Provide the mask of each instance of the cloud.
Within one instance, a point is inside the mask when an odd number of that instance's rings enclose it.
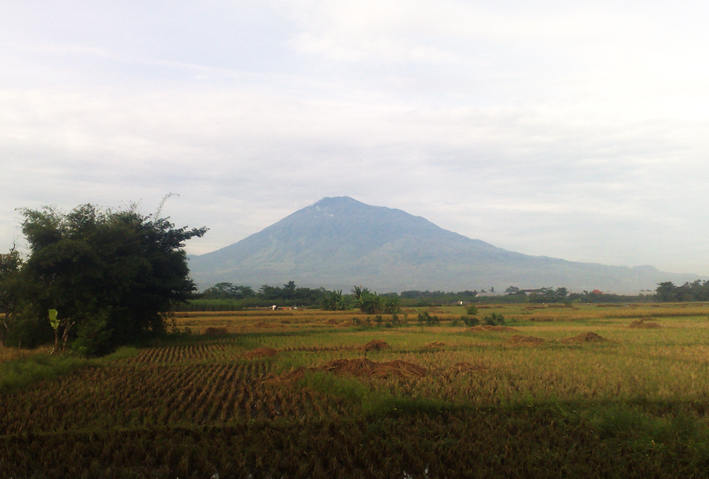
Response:
[[[209,234],[189,245],[190,251],[200,253],[228,245],[325,196],[349,195],[371,204],[401,208],[457,232],[520,252],[612,264],[652,264],[668,270],[708,273],[709,256],[700,244],[707,235],[705,197],[708,112],[707,69],[700,59],[708,40],[701,17],[653,3],[497,2],[414,1],[344,2],[326,1],[281,1],[250,6],[239,2],[167,9],[155,4],[111,3],[118,22],[91,6],[71,4],[56,14],[67,22],[52,22],[31,5],[17,6],[0,23],[0,68],[7,73],[0,81],[0,156],[6,183],[0,191],[0,248],[6,249],[18,235],[16,208],[57,204],[67,209],[87,201],[112,207],[138,200],[149,213],[171,191],[165,210],[177,223],[211,227]]]

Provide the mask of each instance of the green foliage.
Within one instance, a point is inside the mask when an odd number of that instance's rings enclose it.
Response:
[[[370,292],[368,289],[361,286],[356,286],[351,290],[355,298],[354,303],[355,307],[357,307],[363,312],[367,314],[379,314],[383,312],[382,298],[375,292]]]
[[[266,285],[262,285],[255,297],[263,301],[279,304],[292,305],[320,305],[326,293],[325,288],[314,289],[296,286],[295,281],[290,281],[281,287]]]
[[[431,326],[440,325],[440,319],[435,315],[431,315],[427,312],[423,312],[418,314],[417,320],[420,325]]]
[[[0,393],[22,388],[41,380],[51,379],[75,370],[77,368],[86,364],[84,361],[78,358],[63,356],[54,356],[43,354],[34,354],[28,358],[0,363]]]
[[[342,290],[335,290],[325,294],[321,304],[322,309],[328,311],[343,311],[349,309],[342,294]]]
[[[486,325],[493,325],[491,326],[499,325],[503,325],[505,322],[504,316],[502,314],[493,312],[489,315],[485,315],[483,319]]]
[[[476,305],[472,304],[468,306],[467,305],[466,311],[467,315],[472,316],[474,316],[478,314],[478,309]]]
[[[3,345],[7,347],[12,347],[35,348],[40,345],[51,342],[54,336],[53,330],[49,324],[46,315],[46,310],[42,311],[41,307],[35,304],[23,303],[22,309],[16,312],[7,319],[3,328],[2,341]]]
[[[55,309],[49,309],[49,318],[50,324],[54,330],[57,330],[59,326],[60,322],[57,317],[59,312]]]
[[[16,314],[23,308],[22,297],[23,280],[21,276],[21,270],[23,262],[18,251],[13,247],[8,254],[0,254],[0,314],[2,314],[2,324],[0,327],[0,339],[4,344],[7,335],[10,331],[10,324]]]
[[[197,311],[205,312],[206,311],[239,311],[244,309],[247,305],[248,300],[218,299],[190,299],[183,303],[178,303],[174,305],[174,311],[178,312]]]
[[[137,213],[135,207],[120,211],[106,210],[88,204],[77,207],[66,215],[48,207],[41,210],[23,209],[22,229],[30,248],[30,254],[22,268],[24,298],[35,307],[43,321],[43,328],[50,329],[47,323],[47,309],[52,308],[60,312],[60,329],[72,339],[79,338],[78,349],[87,353],[108,351],[119,345],[166,332],[161,313],[171,310],[173,304],[188,299],[196,287],[189,278],[184,243],[188,239],[202,236],[207,228],[195,229],[177,228],[165,218]],[[18,335],[10,332],[7,337]]]
[[[460,319],[466,326],[471,327],[478,325],[480,322],[478,318],[474,316],[463,315]]]
[[[216,300],[241,300],[254,297],[256,294],[250,286],[236,286],[229,282],[220,282],[212,287],[208,288],[201,293],[200,296],[205,299]]]
[[[665,282],[659,283],[656,289],[655,298],[661,302],[676,302],[699,301],[709,301],[709,280],[705,281],[697,280],[693,282],[687,282],[681,286],[677,286],[670,282]]]
[[[528,298],[530,303],[562,303],[567,301],[569,296],[567,288],[563,287],[560,287],[556,289],[550,288],[542,288],[537,292],[530,294]]]

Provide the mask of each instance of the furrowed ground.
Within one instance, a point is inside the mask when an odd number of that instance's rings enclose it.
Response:
[[[709,307],[703,303],[654,305],[555,307],[505,306],[480,307],[479,318],[494,312],[504,315],[505,325],[466,327],[460,319],[464,308],[412,309],[398,315],[367,316],[358,312],[288,311],[246,311],[223,313],[181,313],[175,318],[178,327],[194,333],[140,348],[126,348],[107,358],[88,361],[48,358],[47,352],[0,351],[0,476],[22,478],[99,477],[103,478],[204,477],[402,477],[706,477],[709,465]],[[429,327],[417,321],[418,313],[425,311],[441,321]]]

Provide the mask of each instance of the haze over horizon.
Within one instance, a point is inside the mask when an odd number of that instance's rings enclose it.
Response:
[[[0,10],[0,154],[4,182],[0,191],[0,253],[21,242],[18,208],[56,205],[65,211],[85,202],[117,208],[138,200],[142,212],[154,212],[166,194],[173,192],[162,211],[179,226],[210,227],[206,237],[188,243],[189,254],[203,254],[230,245],[325,197],[349,196],[367,204],[399,209],[426,218],[442,228],[519,253],[618,266],[652,265],[664,271],[709,276],[709,222],[705,189],[709,183],[709,66],[701,60],[709,49],[709,5],[691,1],[678,6],[659,1],[567,2],[383,0],[348,3],[325,0],[216,1],[207,3],[173,2],[7,2]]]

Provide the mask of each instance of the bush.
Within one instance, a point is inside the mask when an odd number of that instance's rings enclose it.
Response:
[[[470,327],[478,325],[480,322],[478,318],[474,316],[472,316],[463,315],[460,319],[466,326]]]
[[[484,317],[484,321],[486,325],[490,325],[494,326],[497,325],[501,325],[505,323],[504,316],[501,314],[497,313],[493,313]]]
[[[425,325],[428,326],[439,325],[440,321],[438,317],[434,315],[432,317],[428,312],[418,313],[418,320],[419,324]]]
[[[467,315],[472,316],[474,316],[478,314],[478,309],[476,305],[472,304],[466,308],[466,311]]]

